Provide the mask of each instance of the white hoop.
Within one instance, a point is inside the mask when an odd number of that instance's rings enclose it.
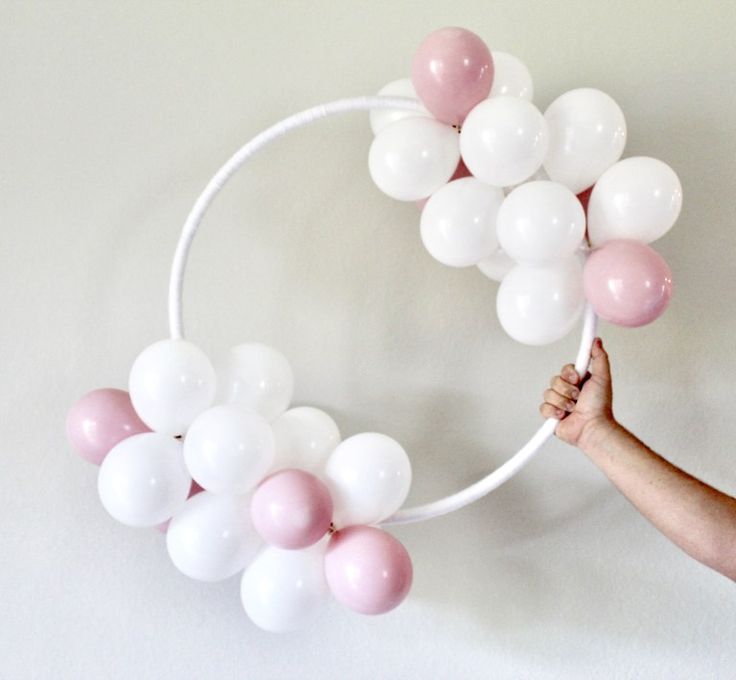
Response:
[[[419,102],[411,99],[388,97],[360,97],[339,100],[313,107],[288,117],[263,131],[242,147],[217,171],[198,198],[185,221],[173,258],[169,284],[168,310],[171,339],[184,338],[182,315],[184,273],[191,245],[206,211],[232,175],[265,146],[290,131],[307,125],[315,121],[343,112],[381,109],[422,110]],[[459,509],[481,498],[515,475],[540,449],[553,434],[558,420],[549,418],[521,449],[497,469],[477,482],[454,494],[427,504],[399,511],[382,523],[383,525],[412,523],[440,516]],[[586,305],[581,340],[575,364],[576,371],[582,376],[587,371],[592,343],[596,333],[597,319],[591,307]]]

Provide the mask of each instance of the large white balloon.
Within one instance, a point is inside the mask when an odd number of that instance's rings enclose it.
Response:
[[[533,100],[533,83],[531,75],[525,64],[515,56],[505,52],[493,50],[492,55],[494,67],[494,74],[492,86],[489,97],[500,96],[510,96],[519,98],[529,101]]]
[[[493,280],[499,282],[517,265],[516,261],[509,257],[503,250],[499,249],[494,253],[477,264],[479,269],[484,275]]]
[[[501,187],[514,185],[524,181],[538,170],[547,152],[548,142],[547,122],[537,108],[526,100],[508,96],[500,96],[484,100],[471,110],[463,123],[460,138],[460,147],[463,160],[473,176],[490,185]]]
[[[132,403],[140,418],[154,431],[174,436],[183,434],[197,415],[212,404],[216,391],[215,371],[207,356],[196,345],[184,340],[163,340],[150,345],[136,359],[129,375],[129,390]]]
[[[334,420],[325,412],[313,407],[297,407],[284,412],[271,423],[275,440],[275,458],[272,471],[291,468],[296,468],[315,473],[321,473],[329,456],[340,441],[340,432]]]
[[[594,184],[604,171],[620,158],[625,145],[627,132],[624,115],[617,103],[608,95],[600,90],[589,88],[581,88],[566,92],[553,101],[544,113],[549,129],[549,149],[543,164],[551,180],[567,185],[576,195]]]
[[[270,632],[289,632],[303,628],[311,622],[327,602],[329,595],[324,569],[324,562],[327,540],[323,540],[308,548],[299,550],[287,550],[269,546],[265,547],[245,571],[241,583],[241,600],[248,617],[259,627]]]
[[[411,466],[408,456],[399,443],[384,434],[376,433],[361,433],[348,438],[338,445],[328,460],[325,473],[334,503],[334,522],[338,529],[357,524],[374,524],[388,517],[401,507],[408,494],[411,482]]]
[[[412,117],[400,120],[383,129],[374,139],[369,152],[369,170],[373,180],[380,190],[393,198],[404,201],[416,201],[428,197],[446,183],[455,172],[460,158],[457,132],[451,127],[432,118]]]
[[[563,260],[543,265],[519,264],[503,279],[497,294],[497,314],[503,329],[514,339],[527,345],[545,345],[560,339],[570,332],[582,314],[584,303],[581,261],[577,254]]]
[[[293,396],[294,380],[292,368],[284,355],[274,348],[260,343],[244,343],[230,349],[228,369],[224,381],[224,400],[234,402],[252,409],[264,416],[267,420],[271,420],[287,409]]]
[[[184,464],[181,443],[170,436],[158,433],[143,433],[125,439],[114,447],[101,464],[98,477],[98,491],[103,507],[117,520],[126,525],[140,527],[153,527],[169,519],[182,507],[189,493],[191,480]]]
[[[509,256],[520,262],[540,263],[571,255],[580,247],[585,233],[585,215],[582,205],[575,195],[564,185],[549,181],[536,181],[522,184],[508,194],[498,212],[497,233],[500,246]]]
[[[166,536],[168,553],[177,569],[191,578],[211,582],[226,579],[245,568],[255,556],[262,543],[251,522],[249,505],[251,496],[218,495],[205,491],[192,496],[170,522]]]
[[[676,173],[666,164],[659,160],[648,157],[632,157],[620,161],[607,170],[596,183],[591,194],[588,207],[588,228],[592,246],[598,246],[611,239],[635,239],[648,244],[662,236],[673,226],[679,215],[682,205],[682,186]]]
[[[399,109],[372,109],[369,114],[370,118],[370,124],[374,135],[379,133],[392,123],[405,118],[416,117],[431,117],[431,115],[423,106],[420,111],[415,111]],[[379,90],[378,96],[403,97],[413,99],[418,101],[418,97],[410,78],[402,78],[389,83]]]
[[[259,414],[238,404],[226,404],[212,407],[200,415],[191,425],[184,440],[184,459],[192,478],[205,489],[214,493],[237,494],[245,493],[261,481],[273,464],[274,458],[274,435],[268,422]]]
[[[504,196],[502,189],[488,186],[471,176],[452,181],[433,194],[424,207],[421,217],[421,237],[426,248],[435,259],[449,266],[462,267],[474,265],[494,252],[499,247],[496,235],[496,217]]]

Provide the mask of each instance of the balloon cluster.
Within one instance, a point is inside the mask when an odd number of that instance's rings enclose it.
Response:
[[[380,614],[395,608],[407,595],[412,581],[412,563],[406,550],[394,536],[375,526],[399,509],[409,492],[412,467],[401,444],[381,433],[361,433],[342,440],[337,425],[327,413],[312,407],[289,408],[293,393],[293,372],[286,358],[273,348],[252,342],[231,349],[229,367],[219,381],[208,357],[196,345],[184,340],[162,340],[146,348],[135,360],[129,379],[129,390],[101,389],[88,393],[72,407],[66,423],[70,441],[85,459],[100,466],[97,489],[104,508],[119,522],[133,527],[157,527],[166,533],[167,552],[176,568],[194,580],[219,581],[242,571],[241,596],[246,613],[261,628],[278,633],[306,626],[331,594],[345,606],[365,614]],[[222,403],[214,406],[218,386]]]
[[[662,161],[647,157],[621,158],[626,140],[626,123],[621,109],[608,94],[593,88],[574,89],[561,95],[543,113],[532,104],[533,84],[528,68],[512,54],[490,50],[476,34],[461,28],[443,28],[429,35],[415,53],[409,77],[390,82],[378,94],[420,99],[422,111],[376,110],[370,116],[375,137],[369,151],[369,171],[376,185],[389,196],[402,201],[417,201],[421,209],[421,238],[428,252],[441,263],[455,267],[478,266],[488,277],[501,282],[497,294],[497,315],[502,326],[513,339],[532,346],[552,343],[568,334],[581,316],[586,297],[599,317],[615,324],[631,327],[644,325],[661,316],[671,298],[672,276],[666,262],[648,244],[667,233],[679,216],[683,192],[676,173]]]

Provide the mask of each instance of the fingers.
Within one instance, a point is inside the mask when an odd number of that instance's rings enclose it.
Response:
[[[574,365],[570,363],[564,366],[561,370],[560,375],[568,382],[574,385],[578,384],[580,377],[575,369]]]
[[[539,408],[541,415],[545,418],[554,418],[560,420],[566,415],[566,412],[551,405],[547,403],[542,403]]]
[[[591,374],[596,377],[609,382],[611,378],[610,371],[610,364],[608,355],[603,346],[601,338],[595,338],[591,351],[592,363],[591,370]]]
[[[579,396],[579,390],[575,385],[570,383],[561,376],[555,376],[551,382],[551,389],[560,395],[569,399],[576,400]]]
[[[544,392],[543,396],[545,403],[549,404],[565,412],[572,412],[575,407],[575,401],[563,395],[552,389],[549,389]]]

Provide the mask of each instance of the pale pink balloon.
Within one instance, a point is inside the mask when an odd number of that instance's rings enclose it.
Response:
[[[196,482],[197,481],[192,480],[188,496],[187,499],[205,490]],[[155,527],[158,531],[162,533],[166,533],[170,524],[171,520],[170,519],[163,522]]]
[[[284,549],[298,549],[305,548],[319,541],[329,529],[332,518],[333,503],[327,486],[313,474],[297,469],[285,469],[271,475],[262,481],[254,493],[251,503],[251,517],[255,529],[268,544]]]
[[[622,239],[608,241],[589,256],[584,271],[584,283],[585,295],[599,317],[614,324],[627,327],[638,327],[652,322],[662,314],[668,305],[672,294],[672,273],[665,260],[652,248],[638,241]]]
[[[448,27],[437,30],[425,38],[414,55],[411,72],[411,78],[417,95],[425,106],[439,121],[453,125],[460,125],[471,109],[488,97],[493,82],[494,68],[490,50],[479,36],[463,28]]]
[[[410,589],[413,575],[412,562],[404,546],[390,534],[373,526],[354,526],[335,532],[329,542],[325,558],[325,573],[329,588],[337,600],[349,608],[360,613],[372,615],[385,613],[399,605],[406,597]]]
[[[151,431],[138,416],[133,407],[127,391],[111,388],[104,388],[89,392],[78,400],[69,411],[66,422],[66,428],[68,439],[81,457],[94,464],[100,465],[107,454],[116,444],[133,435]]]

